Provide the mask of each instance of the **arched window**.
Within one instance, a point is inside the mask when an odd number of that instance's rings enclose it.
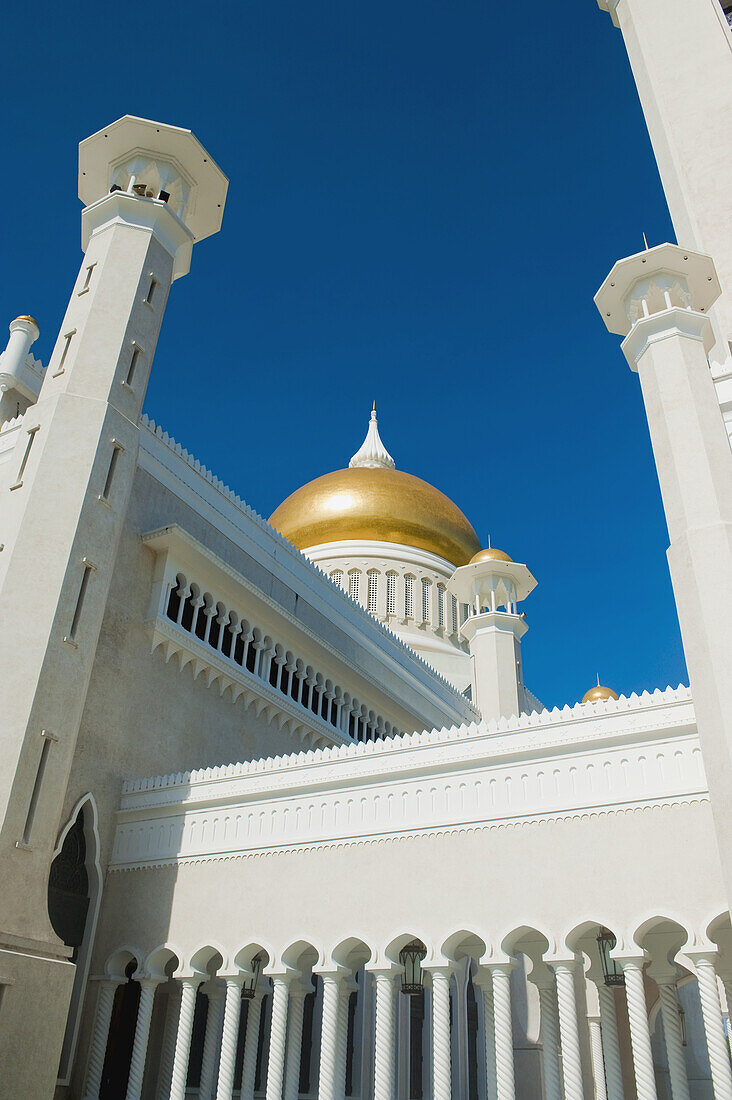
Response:
[[[455,634],[458,632],[458,620],[457,601],[455,596],[451,594],[451,611],[452,629],[452,633]]]
[[[344,574],[342,569],[334,569],[330,574],[330,578],[333,582],[335,584],[343,588],[343,578]]]
[[[360,582],[360,578],[361,574],[359,570],[353,570],[349,572],[349,593],[352,598],[357,601],[359,600]]]
[[[430,618],[430,581],[426,578],[422,578],[421,584],[422,594],[422,623],[428,623]]]
[[[377,610],[378,586],[378,579],[379,573],[375,570],[368,571],[368,587],[367,594],[368,600],[367,607],[369,612],[376,614]]]
[[[408,619],[414,617],[414,576],[407,574],[405,577],[405,582],[404,617]]]
[[[444,585],[438,582],[437,589],[437,609],[438,627],[445,627],[445,600],[446,590]]]
[[[396,615],[396,583],[397,575],[394,571],[387,572],[386,611],[387,615]]]

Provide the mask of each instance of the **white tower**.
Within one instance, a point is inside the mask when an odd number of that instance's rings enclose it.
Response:
[[[190,131],[127,116],[80,144],[79,174],[84,258],[36,404],[28,407],[1,492],[0,525],[0,662],[3,684],[0,793],[0,978],[5,985],[0,1046],[4,1096],[52,1097],[73,973],[67,950],[52,930],[47,909],[48,875],[92,665],[137,460],[140,412],[171,282],[189,271],[193,243],[220,229],[227,186],[225,177]],[[44,1021],[43,1057],[18,1057],[26,1045],[28,1020]]]
[[[525,565],[513,562],[507,554],[494,548],[479,551],[468,564],[457,569],[451,579],[449,587],[459,602],[470,605],[472,613],[462,626],[462,635],[468,639],[473,667],[473,697],[486,721],[519,715],[526,709],[521,658],[521,640],[528,628],[522,613],[518,613],[518,602],[526,598],[538,583]]]
[[[6,348],[0,357],[0,425],[24,413],[30,404],[34,403],[37,399],[43,377],[41,365],[30,352],[30,348],[39,337],[39,328],[34,318],[24,315],[14,319],[9,325],[10,337]]]

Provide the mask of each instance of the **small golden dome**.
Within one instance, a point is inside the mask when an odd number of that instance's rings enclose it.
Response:
[[[457,506],[444,494],[418,477],[384,466],[363,466],[359,465],[325,474],[295,491],[270,515],[269,523],[300,550],[320,544],[346,540],[380,541],[401,544],[431,552],[457,566],[466,564],[479,548],[478,539],[470,523]]]
[[[37,320],[33,317],[29,315],[20,315],[14,319],[17,320],[22,320],[31,322],[37,326],[35,327],[39,327]]]
[[[602,701],[610,699],[618,700],[619,696],[616,692],[607,686],[603,686],[598,684],[587,691],[582,700],[583,703]]]
[[[469,563],[470,565],[490,561],[499,561],[512,563],[513,559],[507,554],[499,549],[490,547],[481,550],[472,557]]]

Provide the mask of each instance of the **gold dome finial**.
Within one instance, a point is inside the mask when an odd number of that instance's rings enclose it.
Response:
[[[499,549],[491,547],[489,538],[489,544],[487,548],[481,550],[473,556],[469,563],[470,565],[491,561],[501,561],[511,563],[513,560],[509,555]]]
[[[600,701],[605,701],[609,699],[618,700],[619,698],[618,694],[612,689],[599,683],[599,674],[597,680],[597,685],[588,690],[582,699],[582,703],[594,703]]]

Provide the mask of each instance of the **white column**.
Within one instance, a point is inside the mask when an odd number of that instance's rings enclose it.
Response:
[[[730,1047],[730,1052],[732,1057],[732,979],[725,977],[722,980],[727,1002],[727,1012],[726,1017],[727,1025],[727,1036]]]
[[[200,978],[182,978],[181,983],[182,987],[180,1011],[178,1025],[170,1092],[170,1100],[185,1100],[185,1094],[193,1023],[197,991],[200,984]]]
[[[284,1076],[284,1066],[286,1043],[289,987],[291,979],[290,975],[272,975],[273,992],[266,1093],[266,1100],[281,1100]]]
[[[217,1076],[217,1065],[220,1047],[221,1030],[223,1021],[224,1001],[226,987],[216,983],[207,990],[208,1004],[199,1089],[199,1100],[211,1100]]]
[[[216,1100],[231,1100],[234,1085],[235,1063],[241,1013],[241,994],[243,977],[239,976],[225,978],[226,988],[223,1025],[216,1097]]]
[[[248,1005],[246,1030],[242,1069],[241,1100],[252,1100],[256,1076],[256,1069],[263,991],[259,987]]]
[[[304,1005],[306,992],[299,983],[290,987],[288,1022],[288,1030],[284,1093],[284,1100],[298,1100],[301,1057]]]
[[[432,1046],[433,1094],[434,1100],[451,1100],[451,1047],[450,1024],[450,967],[429,967],[432,978]]]
[[[597,989],[600,1011],[607,1092],[608,1100],[624,1100],[624,1094],[622,1078],[622,1070],[617,1025],[615,998],[613,989],[602,982],[597,984]]]
[[[540,1002],[541,1035],[545,1091],[545,1100],[562,1100],[561,1073],[559,1051],[559,1029],[556,987],[554,983],[549,984],[548,978],[537,985]]]
[[[493,980],[493,996],[495,1035],[496,1081],[496,1092],[497,1100],[515,1100],[515,1081],[510,989],[510,974],[513,964],[493,964],[489,967]]]
[[[395,1030],[395,987],[391,970],[378,970],[373,972],[376,990],[374,1060],[374,1100],[393,1100],[395,1089],[395,1052],[394,1048]]]
[[[126,1100],[140,1100],[143,1082],[149,1035],[155,992],[159,983],[159,979],[141,978],[140,983],[141,989],[137,1017],[126,1095]]]
[[[651,1047],[643,974],[643,957],[619,959],[624,972],[636,1088],[638,1100],[657,1100],[657,1095]]]
[[[583,1086],[575,987],[575,975],[576,963],[572,961],[549,963],[556,974],[557,994],[561,1041],[561,1055],[565,1100],[583,1100]]]
[[[732,1100],[732,1071],[730,1067],[729,1052],[725,1035],[714,960],[714,952],[688,952],[697,970],[697,978],[712,1078],[712,1082],[715,1100]]]
[[[657,979],[661,1009],[671,1088],[673,1100],[689,1100],[690,1096],[683,1047],[682,1034],[678,1008],[675,977],[665,979]]]
[[[115,993],[119,983],[111,980],[106,980],[98,983],[99,988],[94,1028],[90,1049],[85,1090],[85,1100],[98,1100],[101,1083]]]
[[[335,1086],[336,1094],[336,1100],[344,1100],[345,1094],[345,1083],[347,1059],[348,1013],[350,994],[358,988],[354,981],[344,979],[341,984],[337,1041]]]
[[[493,981],[490,972],[484,969],[479,969],[474,983],[482,990],[483,998],[483,1007],[486,1077],[486,1100],[496,1100],[497,1096],[496,1083],[496,1056]]]
[[[166,1009],[166,1014],[156,1094],[158,1100],[168,1100],[170,1089],[176,1042],[180,1006],[181,996],[181,990],[179,981],[174,981],[169,985]]]
[[[340,976],[326,973],[321,975],[323,992],[322,1003],[321,1044],[318,1095],[319,1100],[336,1100],[335,1082],[340,991]]]
[[[600,1017],[592,1015],[588,1017],[592,1066],[595,1089],[595,1100],[608,1100],[605,1077],[602,1035]]]

